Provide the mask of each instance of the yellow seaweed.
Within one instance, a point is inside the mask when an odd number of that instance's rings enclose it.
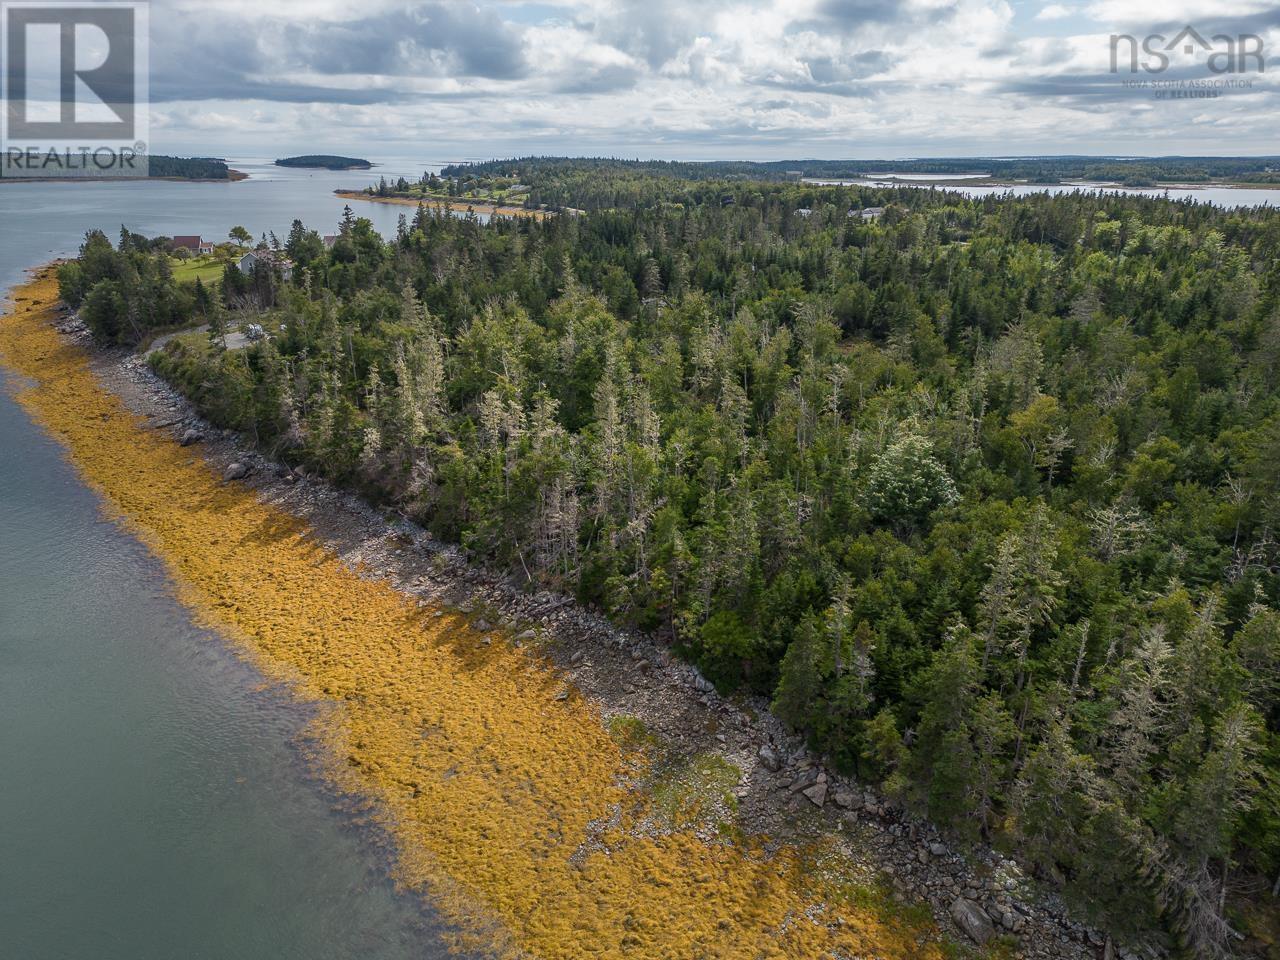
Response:
[[[941,958],[931,929],[854,901],[802,851],[786,848],[767,857],[755,845],[708,842],[679,827],[657,837],[627,830],[628,814],[647,802],[627,785],[634,768],[591,705],[580,696],[556,699],[564,680],[535,655],[507,644],[484,645],[460,616],[429,616],[388,585],[363,579],[313,538],[302,521],[260,500],[239,484],[224,484],[207,463],[146,426],[93,375],[87,354],[51,328],[58,291],[51,267],[14,291],[17,302],[0,323],[0,360],[27,379],[16,398],[65,447],[72,463],[114,514],[163,560],[183,601],[203,620],[236,642],[269,677],[287,681],[297,696],[322,706],[314,728],[325,772],[342,788],[374,802],[396,844],[398,877],[414,889],[428,890],[474,945],[481,940],[499,954],[548,958]]]

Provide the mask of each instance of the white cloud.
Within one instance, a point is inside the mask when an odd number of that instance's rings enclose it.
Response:
[[[1078,12],[1073,8],[1057,3],[1050,3],[1039,10],[1034,19],[1042,21],[1050,21],[1064,19],[1075,15]]]

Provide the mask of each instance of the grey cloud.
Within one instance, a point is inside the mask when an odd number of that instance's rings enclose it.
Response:
[[[599,40],[646,62],[655,69],[668,62],[706,31],[715,14],[728,5],[728,0],[701,0],[695,3],[688,0],[648,0],[642,2],[626,4],[621,13],[606,20],[578,21],[577,26],[590,32]]]
[[[843,57],[815,57],[804,61],[807,76],[793,77],[770,74],[748,78],[748,82],[756,85],[801,93],[819,93],[843,97],[867,99],[878,95],[877,84],[866,79],[886,69],[891,63],[891,55],[879,50],[871,50]]]
[[[879,96],[880,92],[876,84],[853,80],[834,83],[819,83],[810,81],[775,78],[761,78],[753,82],[764,87],[778,89],[796,93],[814,93],[856,99],[871,99]]]
[[[1208,15],[1195,18],[1190,21],[1167,19],[1159,9],[1153,7],[1151,12],[1130,20],[1113,23],[1111,26],[1145,34],[1158,32],[1171,37],[1176,34],[1184,27],[1189,25],[1207,37],[1213,33],[1225,33],[1234,35],[1242,33],[1258,33],[1280,26],[1280,7],[1273,6],[1266,10],[1255,14],[1238,15],[1216,11]]]
[[[799,30],[836,31],[845,35],[855,33],[861,26],[871,24],[882,26],[887,25],[915,26],[943,23],[955,15],[955,0],[949,5],[927,10],[914,9],[896,0],[823,0],[812,18],[796,22],[788,27],[788,32]]]
[[[907,17],[906,6],[894,0],[825,0],[816,10],[821,18],[852,24],[871,22],[884,23],[897,21]]]
[[[585,70],[581,73],[564,81],[557,86],[557,93],[594,94],[615,92],[633,88],[642,76],[640,69],[630,65],[614,64]]]
[[[809,60],[806,65],[814,82],[820,85],[865,78],[886,69],[891,64],[891,57],[883,51],[872,50],[859,53],[850,57],[842,58],[823,57]]]
[[[205,16],[156,9],[152,19],[152,98],[157,101],[185,99],[265,99],[295,102],[340,102],[358,104],[398,101],[419,96],[386,89],[346,90],[336,83],[297,84],[265,82],[259,78],[303,71],[323,77],[355,73],[400,77],[514,79],[528,75],[519,31],[490,12],[450,3],[424,3],[383,15],[336,23],[318,22],[303,24],[269,20],[235,20],[226,15]]]
[[[760,156],[762,151],[772,146],[789,147],[794,151],[794,145],[803,142],[847,143],[850,139],[850,131],[835,129],[819,131],[809,128],[768,125],[746,121],[729,121],[710,129],[678,130],[650,128],[643,131],[647,136],[643,138],[632,132],[630,139],[637,142],[641,141],[672,145],[713,144],[717,149],[732,146],[748,147],[753,156]]]
[[[828,103],[804,99],[792,98],[790,99],[768,99],[755,104],[759,109],[769,111],[789,111],[813,118],[822,118],[831,116],[833,112],[831,107]]]
[[[450,74],[495,79],[511,79],[524,75],[526,69],[518,31],[492,13],[472,6],[443,3],[427,3],[377,17],[338,24],[291,25],[284,31],[285,49],[301,63],[323,73],[375,73],[404,76],[443,71],[446,66]]]
[[[979,50],[979,56],[985,59],[996,60],[1008,60],[1013,58],[1019,54],[1019,46],[1014,42],[1005,41],[1001,43],[984,47]]]
[[[1123,88],[1117,76],[1108,73],[1104,74],[1022,79],[1005,82],[998,86],[997,92],[1030,97],[1065,99],[1096,105],[1107,102],[1136,102],[1140,97],[1140,93]]]
[[[1073,50],[1067,42],[1040,46],[1018,45],[1006,48],[1002,54],[991,54],[990,58],[1005,60],[1011,67],[1044,72],[1049,71],[1057,65],[1068,63],[1073,57]],[[1105,40],[1101,49],[1105,52]],[[989,57],[984,50],[983,57]]]
[[[1210,75],[1202,68],[1172,66],[1159,74],[1131,74],[1126,68],[1118,73],[1104,72],[1040,76],[1008,81],[998,86],[997,92],[1032,98],[1050,98],[1070,106],[1087,109],[1109,104],[1133,106],[1144,104],[1165,104],[1179,102],[1185,98],[1174,95],[1163,98],[1157,97],[1155,87],[1137,88],[1124,86],[1126,81],[1153,81],[1164,84],[1186,81],[1223,80],[1246,80],[1250,78],[1239,75]],[[1259,89],[1256,84],[1253,88],[1218,88],[1172,87],[1176,90],[1218,89],[1218,102],[1229,102],[1232,97]]]

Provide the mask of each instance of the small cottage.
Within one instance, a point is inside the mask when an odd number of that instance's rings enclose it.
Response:
[[[172,252],[181,249],[187,249],[194,255],[204,255],[213,254],[215,245],[212,241],[204,241],[200,235],[182,235],[172,237],[169,245]]]

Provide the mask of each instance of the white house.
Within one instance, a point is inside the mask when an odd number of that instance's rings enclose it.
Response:
[[[251,274],[256,266],[260,264],[278,269],[283,279],[287,280],[291,279],[293,264],[288,258],[266,249],[247,251],[238,262],[238,268],[242,273]]]

